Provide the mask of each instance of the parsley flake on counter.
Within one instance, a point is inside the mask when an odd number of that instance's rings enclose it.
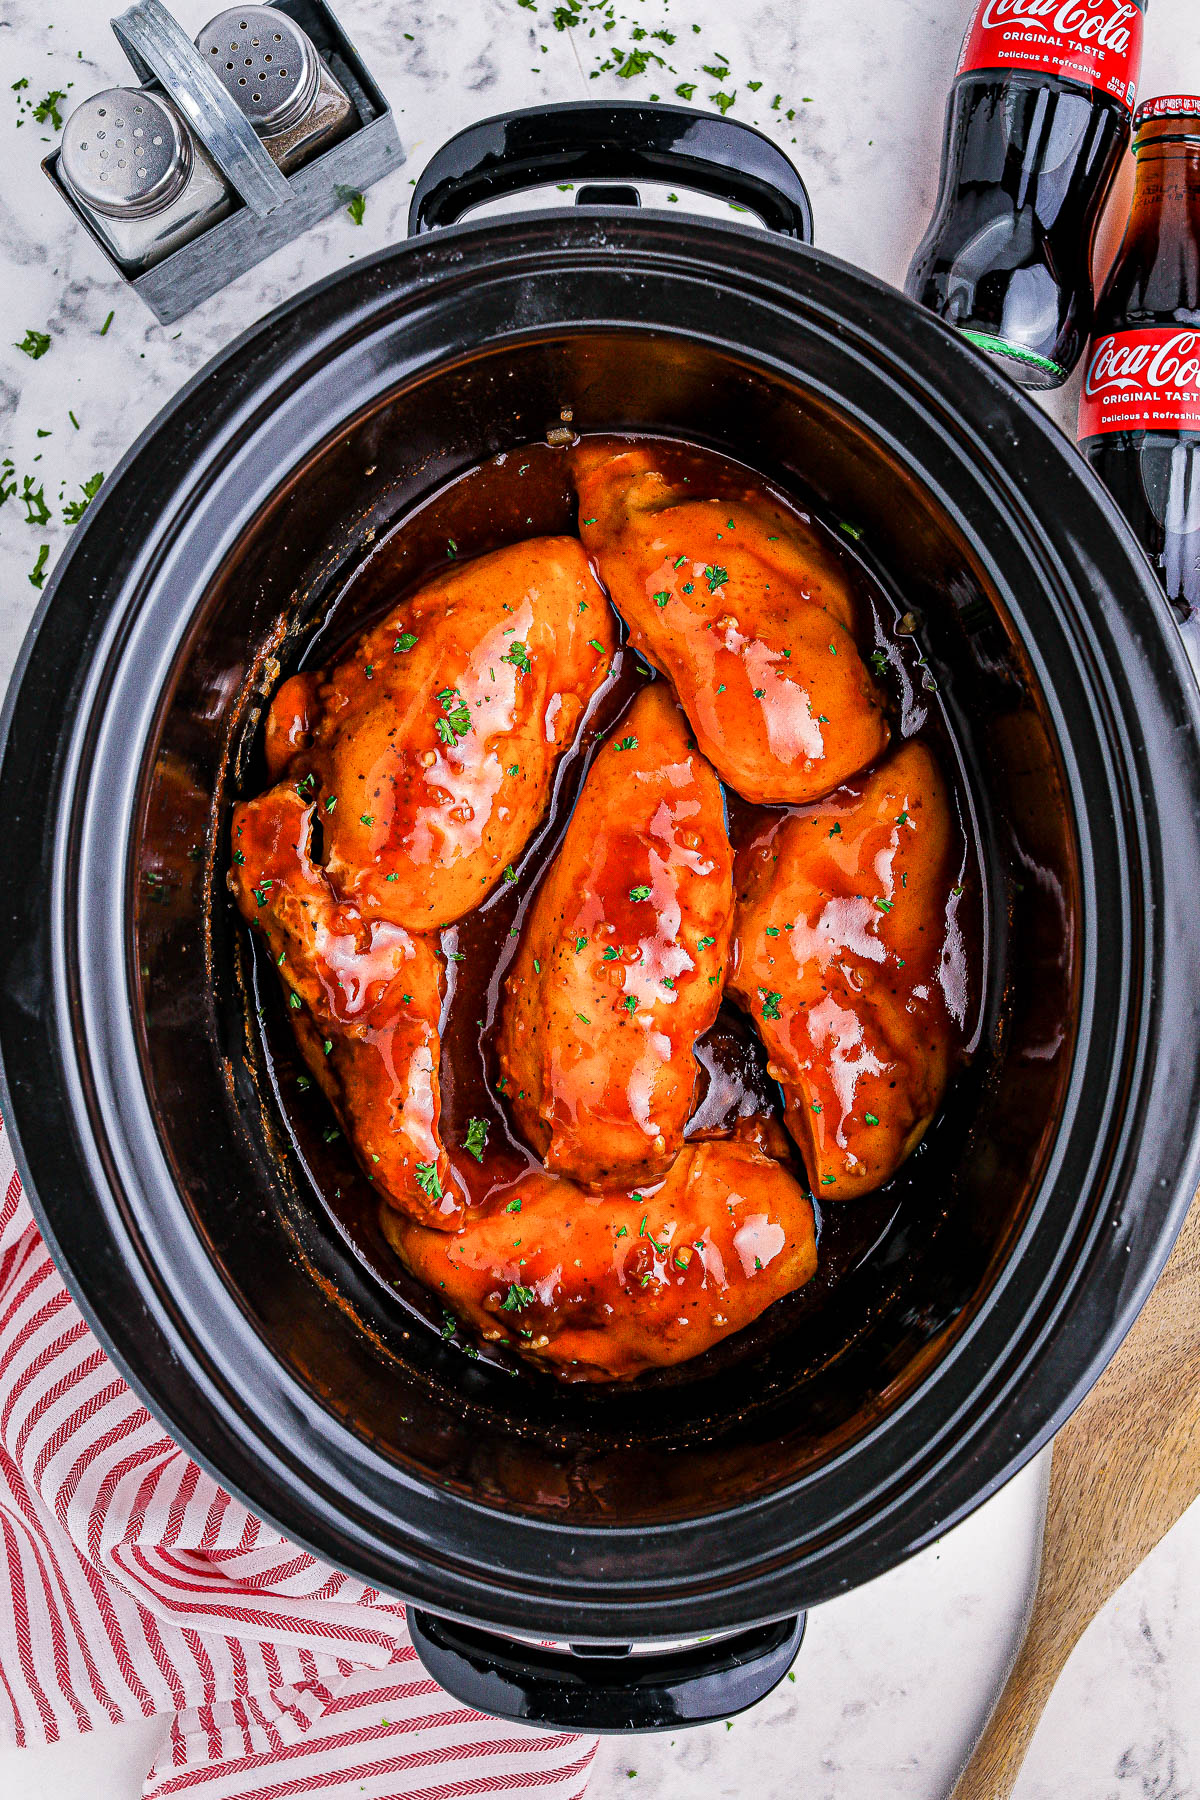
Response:
[[[64,506],[62,515],[65,523],[73,525],[81,519],[98,492],[104,480],[103,472],[97,472],[80,484],[82,499],[68,501]]]
[[[27,328],[24,338],[21,342],[14,342],[14,346],[34,360],[40,359],[50,348],[52,340],[50,335],[31,328]]]
[[[489,1122],[483,1119],[472,1117],[467,1120],[467,1132],[463,1144],[464,1150],[482,1164],[484,1150],[487,1143],[489,1128]]]
[[[32,525],[40,525],[48,523],[51,518],[51,512],[45,501],[43,485],[33,486],[32,477],[24,476],[20,500],[26,509],[25,523]]]
[[[358,191],[354,191],[347,196],[346,209],[353,223],[357,226],[363,226],[366,201],[364,195]]]
[[[114,312],[110,311],[98,333],[102,337],[107,334],[115,316]]]
[[[44,585],[46,570],[46,565],[50,548],[49,544],[42,544],[39,548],[38,554],[34,565],[28,576],[29,581],[35,588],[40,590]]]
[[[33,118],[39,123],[50,121],[55,130],[62,130],[63,119],[58,104],[67,98],[66,90],[52,89],[33,107]]]

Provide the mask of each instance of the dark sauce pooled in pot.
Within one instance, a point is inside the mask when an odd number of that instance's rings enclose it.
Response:
[[[620,626],[620,648],[576,738],[556,767],[550,809],[514,866],[516,881],[503,883],[474,912],[438,935],[448,971],[441,1021],[441,1136],[458,1182],[474,1205],[495,1205],[517,1177],[540,1163],[515,1130],[499,1080],[495,1040],[504,985],[538,881],[556,854],[592,758],[642,686],[658,677],[628,646]],[[538,444],[500,456],[449,484],[389,532],[336,597],[306,648],[300,668],[322,669],[447,560],[462,560],[522,539],[576,532],[576,504],[567,453]],[[985,917],[977,842],[959,756],[912,620],[859,555],[854,534],[820,526],[831,548],[845,566],[857,596],[856,637],[887,693],[894,747],[918,734],[932,742],[955,799],[959,830],[957,922],[965,937],[961,964],[966,976],[961,1040],[968,1054],[977,1048],[983,993]],[[884,1188],[863,1198],[818,1207],[819,1265],[816,1276],[751,1328],[699,1359],[704,1365],[739,1354],[745,1340],[776,1332],[826,1305],[832,1291],[867,1258],[902,1261],[911,1233],[925,1238],[936,1229],[951,1195],[947,1175],[922,1177],[938,1163],[951,1167],[970,1112],[962,1090],[976,1086],[975,1071],[959,1076],[921,1147]],[[380,1200],[340,1136],[328,1140],[332,1116],[320,1094],[303,1080],[280,986],[256,938],[255,978],[264,1052],[292,1138],[315,1189],[354,1253],[393,1289],[399,1301],[450,1337],[454,1319],[403,1270],[380,1225]],[[700,1072],[688,1135],[724,1132],[754,1113],[782,1117],[781,1099],[754,1026],[727,1000],[713,1026],[695,1045]],[[698,495],[720,494],[723,481],[757,488],[775,504],[802,511],[770,485],[722,457],[684,445],[658,445],[672,480],[687,479]],[[736,849],[774,809],[749,805],[726,788],[730,835]],[[487,1122],[484,1162],[464,1149],[470,1120]],[[642,1382],[679,1381],[695,1364],[640,1377]],[[801,1156],[791,1147],[788,1166],[807,1188]],[[504,1350],[471,1348],[471,1354],[511,1363]]]

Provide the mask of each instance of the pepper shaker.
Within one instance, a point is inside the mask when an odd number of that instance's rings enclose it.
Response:
[[[283,173],[296,169],[353,129],[356,117],[351,100],[318,53],[307,33],[286,13],[273,7],[254,5],[222,12],[200,31],[194,44],[263,142],[263,146]]]
[[[98,235],[124,270],[134,273],[146,270],[226,216],[233,208],[233,192],[171,102],[147,89],[109,88],[83,101],[69,116],[63,129],[59,173]]]

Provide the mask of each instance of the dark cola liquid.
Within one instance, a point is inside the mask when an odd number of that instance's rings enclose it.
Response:
[[[1083,448],[1088,461],[1101,477],[1153,563],[1187,639],[1194,665],[1200,657],[1200,434],[1126,433],[1091,439]]]
[[[905,284],[908,295],[972,338],[1024,386],[1054,389],[1066,379],[1082,355],[1092,323],[1091,249],[1096,222],[1130,132],[1128,113],[1119,103],[1072,82],[1038,74],[984,72],[960,77],[951,93],[940,187],[933,220],[914,258]]]

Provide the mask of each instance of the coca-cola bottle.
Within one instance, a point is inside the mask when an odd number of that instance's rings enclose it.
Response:
[[[1083,353],[1092,323],[1091,253],[1095,226],[1128,139],[1140,64],[1145,0],[977,0],[949,100],[938,201],[931,223],[907,273],[906,292],[981,346],[1024,386],[1047,389],[1062,385]]]
[[[1080,403],[1079,435],[1082,452],[1103,479],[1154,562],[1174,607],[1194,664],[1200,663],[1200,95],[1155,98],[1139,109],[1135,126],[1136,178],[1132,210],[1118,256],[1097,303],[1095,333]]]

